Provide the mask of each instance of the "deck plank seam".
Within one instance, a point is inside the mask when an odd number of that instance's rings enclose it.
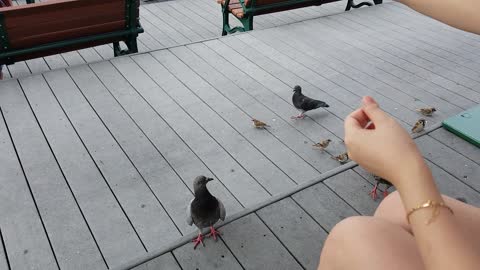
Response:
[[[113,67],[124,79],[141,99],[145,101],[145,102],[157,115],[176,135],[183,143],[195,156],[209,171],[216,179],[219,179],[221,184],[239,204],[243,208],[245,209],[245,205],[234,195],[220,179],[215,173],[201,158],[191,147],[177,131],[172,127],[168,121],[166,121],[150,102],[138,91],[135,87],[123,74],[116,66],[109,61],[110,63]]]
[[[128,154],[118,140],[111,131],[109,127],[105,123],[96,110],[92,105],[89,99],[85,95],[77,83],[70,74],[67,69],[67,73],[70,78],[76,87],[97,117],[101,122],[103,126],[108,132],[112,138],[121,150],[130,163],[141,178],[144,183],[155,198],[155,199],[174,225],[179,233],[183,236],[182,232],[178,226],[174,221],[169,212],[168,212],[156,193],[153,190],[150,183],[149,183]]]
[[[176,99],[175,99],[157,83],[157,81],[148,74],[146,70],[142,67],[132,58],[132,59],[138,67],[140,69],[158,86],[160,90],[164,92],[174,103],[200,127],[222,150],[223,151],[234,160],[236,164],[240,167],[268,194],[272,197],[272,193],[249,171],[245,168],[246,167],[232,155],[219,141],[198,122],[190,113],[185,110],[184,106],[180,105]],[[183,86],[183,82],[181,82],[182,84]]]
[[[234,130],[243,138],[255,149],[268,160],[283,173],[294,183],[298,185],[298,182],[295,180],[269,157],[265,154],[239,130],[235,127],[226,119],[219,113],[208,103],[196,93],[185,84],[178,76],[171,72],[174,77],[178,80],[191,92],[204,103],[227,124]],[[236,108],[242,112],[249,117],[252,118],[254,117],[248,113],[222,93],[213,85],[194,70],[188,66],[188,63],[186,63],[181,59],[175,55],[175,53],[169,50],[175,57],[185,65],[193,72],[213,89],[218,93],[223,96],[232,103],[234,108]],[[279,139],[267,128],[266,131],[278,142],[286,147],[294,153],[298,157],[301,159],[313,169],[320,173],[322,172],[319,170],[290,147],[281,140]],[[153,58],[161,64],[156,58],[152,55]]]
[[[355,162],[351,161],[350,162],[326,172],[316,179],[301,184],[289,191],[272,197],[262,202],[247,208],[235,214],[230,216],[223,222],[219,223],[216,227],[220,228],[234,221],[246,216],[263,208],[279,201],[314,185],[324,181],[331,177],[359,166]],[[169,252],[189,242],[197,233],[192,233],[184,236],[167,247],[157,251],[153,251],[143,256],[126,263],[111,269],[113,270],[127,270],[137,266],[145,262]],[[427,134],[441,128],[441,123],[438,123],[426,129],[424,133],[413,135],[413,139],[429,135]],[[358,213],[356,209],[349,205],[351,207]]]
[[[26,175],[25,170],[22,163],[19,155],[14,141],[4,114],[2,109],[0,106],[0,113],[4,122],[6,129],[10,139],[10,141],[14,149],[16,157],[18,161],[22,171],[23,177],[25,180],[27,186],[30,193],[30,196],[35,206],[36,211],[39,219],[42,225],[43,231],[47,239],[53,258],[54,256],[55,263],[58,269],[60,269],[60,266],[56,255],[53,246],[52,242],[49,235],[44,221],[42,217],[40,212],[39,207],[35,198],[31,187]],[[23,93],[23,88],[22,91]],[[33,111],[32,112],[34,115]]]
[[[0,229],[0,241],[2,246],[0,248],[3,248],[5,258],[7,265],[8,270],[11,270],[11,267],[9,258],[8,253],[7,251],[5,242],[3,237],[1,227]],[[0,110],[1,112],[1,107]]]
[[[46,83],[49,87],[52,94],[59,106],[72,128],[82,145],[85,150],[88,154],[93,163],[107,186],[115,199],[115,200],[122,212],[125,216],[136,235],[143,248],[147,253],[147,249],[145,244],[142,240],[132,221],[126,212],[120,201],[114,191],[109,182],[93,157],[90,151],[87,147],[85,143],[70,118],[67,114],[54,92],[51,89],[51,87],[47,79],[42,75],[42,76]]]

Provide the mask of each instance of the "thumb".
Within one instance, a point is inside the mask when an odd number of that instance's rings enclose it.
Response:
[[[373,98],[369,96],[365,96],[362,100],[363,104],[362,109],[364,112],[373,123],[376,123],[384,121],[387,117],[386,113],[381,109],[380,108],[378,104]]]

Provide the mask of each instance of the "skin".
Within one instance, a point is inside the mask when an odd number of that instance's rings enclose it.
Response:
[[[364,97],[362,106],[345,118],[345,142],[350,158],[372,173],[389,180],[398,190],[384,200],[373,217],[354,217],[346,219],[335,226],[328,237],[321,255],[319,269],[323,270],[338,269],[385,269],[386,265],[390,269],[437,270],[445,270],[449,269],[466,270],[478,269],[480,262],[480,209],[462,203],[444,196],[440,194],[429,169],[416,145],[407,132],[396,121],[383,111],[371,97]],[[427,201],[444,202],[454,210],[454,216],[446,208],[438,208],[439,214],[428,226],[425,222],[431,219],[434,209],[427,208],[416,211],[410,217],[410,223],[405,219],[406,209],[411,209]]]
[[[480,34],[480,16],[478,16],[478,10],[480,10],[480,1],[476,0],[403,0],[396,0],[423,14],[447,24],[453,27],[477,34]]]

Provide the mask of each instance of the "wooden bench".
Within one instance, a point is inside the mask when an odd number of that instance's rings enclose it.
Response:
[[[0,8],[0,64],[12,64],[16,62],[66,52],[104,44],[113,43],[114,56],[138,52],[137,43],[138,34],[144,32],[139,21],[139,0],[53,0],[45,2],[11,7]],[[126,44],[128,50],[121,50],[120,45],[121,40]]]
[[[253,17],[259,15],[299,8],[316,5],[317,6],[327,3],[339,1],[341,0],[219,0],[219,2],[222,6],[223,24],[222,35],[227,35],[227,33],[241,32],[248,31],[253,29]],[[347,0],[346,11],[350,10],[352,8],[358,8],[365,5],[371,6],[372,4],[368,2],[363,2],[357,5],[355,4],[353,0]],[[244,26],[240,26],[231,28],[229,24],[229,14],[233,14],[242,24]],[[373,0],[375,4],[381,4],[383,0]]]

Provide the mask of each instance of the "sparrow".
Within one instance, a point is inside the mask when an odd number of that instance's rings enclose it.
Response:
[[[346,163],[349,159],[348,153],[347,152],[340,154],[341,155],[331,157],[331,158],[336,160],[340,162],[342,164]]]
[[[322,150],[326,149],[331,141],[330,139],[326,139],[326,140],[321,141],[312,145],[314,147],[318,148]]]
[[[388,189],[393,186],[389,181],[381,177],[374,175],[374,178],[376,182],[373,189],[369,193],[373,200],[375,201],[377,198],[377,192],[378,186],[379,184],[383,184],[386,186],[383,192],[383,198],[385,198],[389,193],[388,194]]]
[[[208,178],[202,175],[196,177],[193,183],[194,191],[194,197],[187,206],[187,224],[192,225],[194,223],[199,230],[198,236],[191,241],[194,242],[194,250],[201,243],[204,247],[202,229],[210,227],[210,234],[207,236],[212,236],[215,241],[220,233],[212,226],[219,220],[225,221],[226,211],[222,202],[211,194],[207,188],[207,183],[213,180],[213,178]]]
[[[252,119],[253,124],[255,128],[265,128],[270,126],[265,123],[261,121],[256,119]]]
[[[292,102],[295,108],[297,108],[301,113],[297,116],[293,116],[290,118],[295,119],[301,119],[305,118],[305,112],[316,109],[322,107],[328,107],[330,106],[326,103],[322,101],[316,100],[308,97],[302,94],[302,89],[300,86],[296,85],[293,89],[294,94],[293,94],[292,98]]]
[[[421,113],[422,115],[427,116],[432,116],[433,113],[437,111],[436,110],[434,107],[424,107],[426,108],[422,108],[415,110]]]
[[[426,120],[424,119],[419,119],[414,125],[412,129],[411,128],[412,133],[419,133],[424,130],[426,124]]]

